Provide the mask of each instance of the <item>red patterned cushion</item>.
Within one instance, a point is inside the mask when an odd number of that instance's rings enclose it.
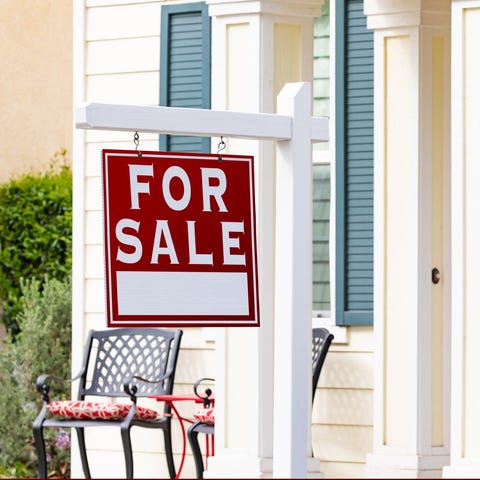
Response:
[[[95,419],[118,420],[126,417],[132,405],[123,403],[114,403],[65,400],[67,401],[55,401],[48,404],[47,408],[50,413],[68,419]],[[157,412],[148,408],[138,406],[134,417],[137,419],[150,420],[158,418],[161,415]]]
[[[210,425],[214,425],[215,423],[215,413],[214,408],[205,408],[200,410],[199,410],[193,415],[196,420],[200,420],[203,423]]]

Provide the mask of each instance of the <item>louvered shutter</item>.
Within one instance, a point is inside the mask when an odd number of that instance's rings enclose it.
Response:
[[[336,5],[336,101],[337,108],[336,133],[336,323],[342,325],[367,325],[373,323],[373,32],[366,29],[366,17],[363,12],[363,0],[339,0]]]
[[[210,108],[210,60],[211,56],[210,21],[206,4],[202,1],[197,3],[162,6],[161,15],[160,106],[201,108]],[[160,135],[160,149],[166,151],[201,152],[210,152],[210,139],[198,137]]]

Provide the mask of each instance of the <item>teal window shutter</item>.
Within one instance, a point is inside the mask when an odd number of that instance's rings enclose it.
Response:
[[[337,110],[336,127],[336,319],[337,325],[371,325],[373,320],[373,132],[373,33],[366,28],[366,17],[363,12],[364,0],[336,0],[336,106]]]
[[[200,108],[210,109],[211,103],[210,93],[211,89],[211,36],[210,19],[205,2],[161,6],[160,63],[160,106]],[[210,152],[210,138],[166,135],[160,135],[160,150],[167,151],[202,152]]]

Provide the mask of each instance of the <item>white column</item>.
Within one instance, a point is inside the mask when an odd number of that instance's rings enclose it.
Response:
[[[413,0],[402,2],[391,0],[365,0],[365,12],[368,17],[368,27],[374,29],[375,57],[375,274],[375,298],[374,319],[375,341],[374,430],[373,452],[367,456],[366,477],[440,477],[443,466],[448,464],[450,445],[449,420],[450,358],[449,335],[450,328],[449,159],[449,144],[450,0],[442,0],[432,3]],[[432,270],[435,266],[440,272],[440,282],[432,283]]]
[[[450,466],[444,469],[443,476],[449,478],[480,478],[480,385],[479,381],[480,349],[480,324],[479,320],[480,302],[480,280],[478,273],[480,266],[480,168],[480,58],[479,54],[480,38],[480,1],[457,1],[452,1],[452,234],[452,408],[451,419],[452,441]]]
[[[246,477],[258,478],[272,475],[274,382],[274,340],[275,180],[275,151],[273,143],[226,138],[229,152],[251,154],[256,157],[256,172],[257,225],[261,327],[257,329],[245,329],[231,328],[218,332],[217,345],[216,387],[217,411],[215,457],[209,460],[205,478]],[[266,2],[207,0],[212,21],[212,109],[257,112],[275,112],[276,96],[286,82],[312,81],[313,59],[313,18],[321,13],[321,0],[303,0],[295,3],[276,0]],[[217,149],[215,139],[211,149]]]

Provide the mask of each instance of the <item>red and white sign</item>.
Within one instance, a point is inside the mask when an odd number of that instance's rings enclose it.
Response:
[[[253,156],[222,155],[220,161],[218,155],[142,151],[141,157],[137,151],[103,150],[103,180],[107,310],[107,323],[109,327],[124,326],[259,326],[258,280],[256,252]]]

